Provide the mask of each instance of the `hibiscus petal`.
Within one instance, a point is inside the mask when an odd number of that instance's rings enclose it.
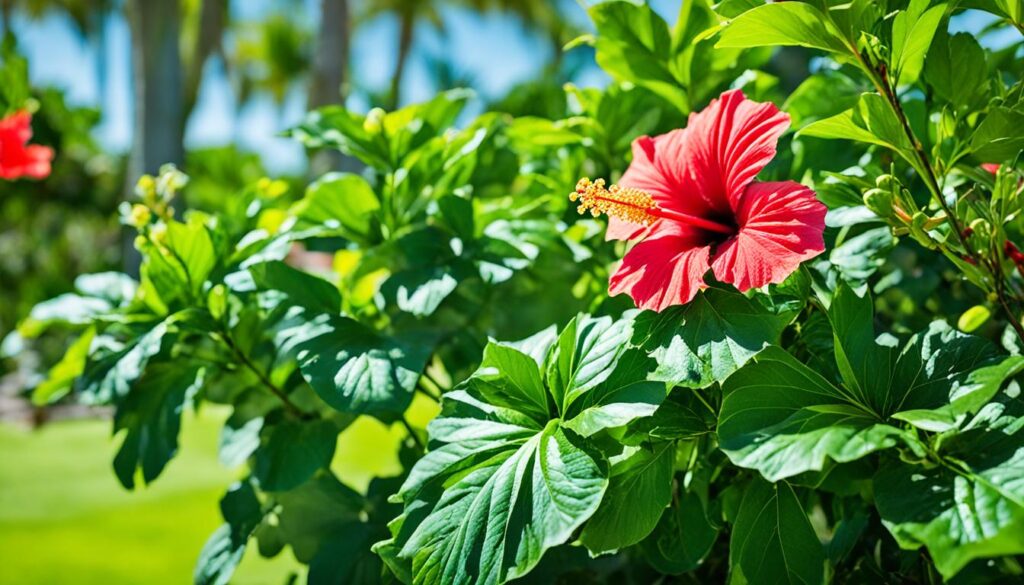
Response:
[[[653,138],[646,136],[638,137],[632,144],[633,160],[617,184],[623,187],[639,189],[648,193],[660,207],[700,216],[714,211],[700,195],[683,182],[685,178],[682,168],[684,161],[683,153],[688,141],[686,128],[671,131]],[[609,236],[609,239],[630,239],[622,237]],[[623,233],[620,229],[617,233]]]
[[[610,277],[609,290],[611,295],[628,293],[639,308],[660,311],[670,306],[684,304],[690,301],[705,285],[703,277],[709,268],[710,246],[705,244],[705,236],[699,231],[677,223],[662,220],[652,226],[651,233],[627,252],[618,270]]]
[[[753,182],[744,190],[737,213],[738,234],[718,246],[711,265],[717,279],[732,284],[741,291],[783,281],[804,261],[824,251],[823,231],[826,208],[809,188],[791,181],[781,182]]]
[[[697,192],[717,211],[737,210],[744,189],[775,156],[777,141],[789,126],[790,118],[773,104],[748,100],[740,90],[731,90],[724,93],[701,112],[692,114],[689,118],[687,140],[681,151],[681,161],[676,163],[678,171],[682,176],[677,179],[685,191]]]

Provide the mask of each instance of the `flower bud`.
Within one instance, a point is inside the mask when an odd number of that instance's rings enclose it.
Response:
[[[873,188],[866,191],[863,196],[864,203],[867,208],[880,217],[887,218],[892,216],[894,212],[893,207],[893,197],[891,191],[884,190],[880,188]]]
[[[902,186],[900,182],[893,175],[886,173],[877,177],[875,181],[876,187],[891,192],[897,192]]]
[[[147,174],[148,175],[142,175],[138,180],[135,187],[135,194],[144,201],[150,202],[155,200],[156,196],[156,185],[155,180],[152,176]]]
[[[167,238],[167,229],[166,225],[162,223],[158,223],[151,228],[149,235],[152,241],[159,245],[165,245]]]
[[[130,225],[137,228],[141,228],[150,222],[152,214],[149,208],[141,204],[133,204],[130,211]]]
[[[375,134],[380,132],[382,128],[385,111],[380,108],[373,108],[368,112],[363,124],[363,127],[366,132]]]
[[[213,318],[219,320],[225,315],[227,304],[227,291],[223,284],[217,284],[209,292],[207,300],[207,306]]]

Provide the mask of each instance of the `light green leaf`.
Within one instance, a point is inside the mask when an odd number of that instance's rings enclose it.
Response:
[[[841,37],[830,23],[828,18],[813,6],[800,2],[789,2],[763,5],[743,13],[729,23],[722,32],[716,45],[719,48],[743,48],[769,46],[791,46],[795,45],[835,52],[845,52],[846,48]]]
[[[185,282],[195,294],[202,290],[203,285],[216,264],[216,257],[211,238],[201,217],[193,214],[186,223],[172,221],[167,224],[167,246],[185,270]]]
[[[328,173],[310,185],[307,189],[305,197],[294,206],[292,211],[300,220],[300,225],[320,226],[327,233],[333,233],[361,243],[375,243],[379,237],[379,226],[374,216],[380,208],[380,201],[368,183],[361,176],[347,173]]]
[[[823,582],[825,558],[824,551],[792,487],[785,482],[770,484],[756,478],[747,489],[732,529],[730,544],[730,564],[741,569],[746,581],[752,585],[776,585],[783,584],[815,585]]]
[[[639,5],[628,2],[604,2],[590,7],[589,13],[598,34],[594,42],[597,64],[618,81],[629,82],[646,88],[667,100],[684,113],[688,113],[691,107],[684,86],[670,68],[673,49],[673,44],[669,29],[664,20],[645,4]]]
[[[50,369],[45,379],[32,391],[32,403],[38,405],[44,405],[58,400],[66,395],[71,390],[74,380],[81,375],[85,367],[90,347],[95,334],[95,327],[90,327],[70,345],[61,360]]]
[[[913,160],[913,147],[899,119],[883,97],[875,93],[863,93],[854,108],[826,119],[811,123],[800,130],[797,135],[831,139],[845,139],[883,146],[895,151],[913,164],[917,161]]]
[[[667,442],[650,449],[641,448],[628,458],[618,462],[612,467],[610,481],[601,505],[587,523],[580,537],[581,542],[594,554],[614,551],[638,543],[651,533],[671,500],[673,484],[673,467],[675,455],[675,443]]]
[[[891,56],[894,84],[908,85],[914,83],[920,74],[927,53],[946,9],[946,5],[941,3],[928,9],[931,0],[912,0],[906,10],[899,11],[893,19],[892,32],[892,51]]]

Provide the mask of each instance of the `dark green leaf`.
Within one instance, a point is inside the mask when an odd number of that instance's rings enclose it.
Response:
[[[286,294],[290,303],[316,311],[331,314],[338,314],[341,306],[341,296],[336,286],[326,280],[290,266],[280,261],[271,261],[251,265],[248,269],[257,287],[266,290],[277,290]]]
[[[730,546],[730,562],[734,567],[738,565],[750,585],[770,585],[789,584],[812,585],[823,582],[825,558],[823,549],[793,489],[785,481],[773,485],[756,478],[747,489],[732,531]]]
[[[260,483],[261,488],[268,491],[288,490],[300,485],[312,476],[315,472],[328,466],[334,454],[337,440],[338,430],[333,422],[324,420],[307,422],[285,420],[263,431],[263,443],[256,453],[253,472]]]
[[[614,551],[638,543],[651,533],[671,500],[673,481],[673,467],[675,455],[674,443],[668,442],[656,446],[652,449],[640,448],[629,457],[613,465],[608,487],[600,506],[587,523],[580,537],[581,542],[594,554]]]

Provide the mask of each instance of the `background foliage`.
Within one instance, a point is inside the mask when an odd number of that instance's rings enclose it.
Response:
[[[501,583],[519,578],[544,582],[916,582],[1010,583],[1024,575],[1024,420],[1020,395],[1022,275],[1019,154],[1022,148],[1021,12],[1013,3],[868,2],[843,3],[683,2],[672,26],[647,5],[613,0],[587,8],[594,28],[568,44],[588,48],[613,81],[601,89],[538,81],[473,116],[464,112],[473,92],[451,88],[424,102],[363,113],[337,104],[318,107],[288,133],[332,169],[307,181],[263,178],[257,162],[228,150],[188,159],[188,177],[172,165],[141,179],[118,217],[137,233],[138,278],[110,270],[77,277],[73,291],[34,306],[5,343],[7,349],[73,331],[68,348],[31,392],[37,405],[73,400],[113,408],[115,477],[128,490],[159,480],[178,453],[184,412],[224,412],[217,457],[235,475],[220,500],[222,520],[197,556],[196,583],[227,583],[244,556],[296,558],[307,582]],[[627,297],[607,297],[608,274],[624,244],[604,241],[602,221],[579,216],[566,197],[580,176],[618,178],[629,164],[631,140],[677,128],[727,87],[779,105],[794,123],[763,179],[796,179],[812,187],[829,208],[826,251],[779,284],[745,294],[717,282],[684,307],[639,313]],[[1019,35],[1004,49],[992,50],[953,25],[964,10],[990,13],[992,33]],[[338,460],[354,450],[397,463],[368,477]],[[389,430],[395,442],[365,440],[364,426]],[[396,4],[402,18],[432,18]],[[280,36],[282,44],[301,48],[301,37]]]

